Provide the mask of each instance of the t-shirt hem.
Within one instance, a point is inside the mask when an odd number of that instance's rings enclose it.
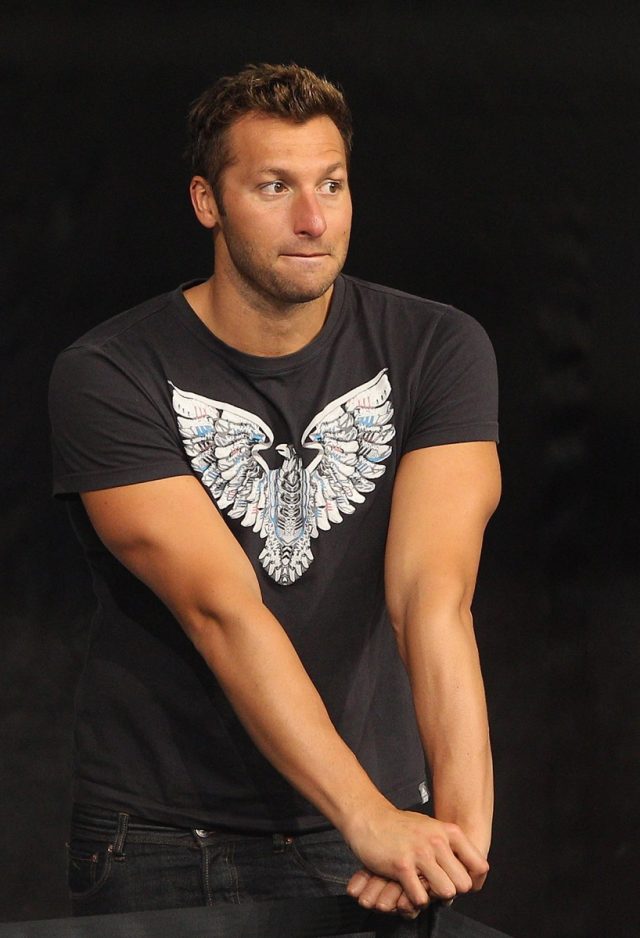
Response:
[[[122,811],[147,820],[171,825],[207,829],[221,829],[238,831],[250,834],[293,832],[304,833],[329,829],[333,826],[322,814],[311,814],[294,817],[249,817],[213,809],[197,809],[163,804],[133,793],[123,793],[109,787],[78,778],[74,786],[74,802],[109,810]],[[414,807],[420,800],[420,785],[425,781],[423,777],[399,789],[381,792],[397,807],[403,809]]]
[[[403,448],[403,452],[439,445],[462,442],[478,442],[482,441],[499,442],[498,424],[494,422],[472,425],[433,431],[422,435],[417,434],[411,438]]]

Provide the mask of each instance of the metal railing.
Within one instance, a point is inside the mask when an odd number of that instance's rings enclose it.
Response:
[[[348,896],[318,899],[291,899],[241,904],[224,904],[208,907],[81,917],[0,924],[0,938],[323,938],[351,934],[374,935],[378,938],[406,938],[410,935],[416,938],[509,938],[500,932],[439,905],[426,910],[412,923],[398,917],[364,910]]]

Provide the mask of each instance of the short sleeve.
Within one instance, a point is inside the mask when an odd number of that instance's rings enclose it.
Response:
[[[88,347],[72,347],[61,354],[54,365],[49,388],[49,409],[52,431],[53,493],[59,496],[192,473],[177,439],[177,431],[164,416],[160,401],[154,399],[154,394],[131,374],[122,369],[101,350]]]
[[[448,306],[443,313],[435,329],[423,360],[421,379],[404,449],[406,451],[447,443],[498,440],[498,385],[495,355],[490,341],[483,327],[469,315]]]

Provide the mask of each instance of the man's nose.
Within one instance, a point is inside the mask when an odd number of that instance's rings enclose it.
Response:
[[[316,238],[320,237],[325,231],[327,226],[322,207],[315,192],[300,192],[297,196],[294,207],[294,230],[296,234]]]

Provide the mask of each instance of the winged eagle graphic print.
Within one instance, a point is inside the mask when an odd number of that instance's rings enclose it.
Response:
[[[274,445],[274,433],[261,418],[234,405],[182,390],[172,384],[172,401],[184,447],[193,469],[210,492],[219,509],[259,534],[266,541],[258,559],[269,575],[282,586],[290,585],[300,578],[313,562],[311,540],[354,511],[375,488],[375,481],[383,475],[386,467],[382,464],[391,452],[390,440],[394,437],[393,410],[390,400],[391,386],[385,368],[372,379],[332,401],[310,421],[301,438],[301,447],[317,451],[309,465],[305,466],[293,443],[282,443],[274,447],[283,460],[277,469],[270,469],[262,454]]]

